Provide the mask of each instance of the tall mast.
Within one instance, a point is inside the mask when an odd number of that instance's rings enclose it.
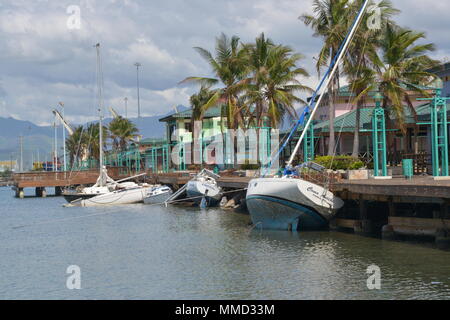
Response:
[[[100,174],[101,178],[100,179],[100,187],[104,186],[103,167],[103,99],[102,95],[103,85],[102,70],[100,52],[100,44],[98,43],[95,45],[97,54],[97,79],[98,101],[99,123],[99,154]]]
[[[288,162],[287,166],[291,166],[300,147],[308,128],[313,120],[315,114],[324,96],[324,92],[328,87],[335,74],[340,63],[343,57],[346,52],[349,45],[352,40],[355,33],[363,17],[369,3],[369,0],[366,0],[363,5],[354,23],[352,28],[347,37],[337,56],[330,72],[328,71],[326,75],[325,75],[311,101],[311,104],[315,106],[309,116],[308,120],[305,126],[298,142]],[[318,96],[317,104],[315,101],[317,96]],[[325,80],[325,86],[322,86]],[[320,92],[320,96],[316,94]],[[306,112],[309,108],[306,108]]]

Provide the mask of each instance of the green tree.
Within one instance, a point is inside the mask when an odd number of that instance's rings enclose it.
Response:
[[[185,83],[194,82],[207,87],[220,86],[214,93],[206,104],[202,108],[204,111],[213,106],[222,105],[222,116],[226,121],[226,126],[231,129],[235,129],[242,121],[242,109],[238,102],[239,95],[243,90],[249,81],[246,77],[249,73],[249,69],[247,65],[246,51],[240,43],[237,35],[230,38],[223,33],[216,39],[215,56],[208,50],[198,47],[194,48],[208,63],[215,77],[216,78],[200,77],[188,77],[180,83]]]
[[[73,167],[75,161],[79,161],[83,159],[86,155],[87,151],[87,135],[85,131],[83,125],[74,128],[74,133],[70,136],[66,138],[66,149],[69,156],[70,167]]]
[[[417,115],[413,105],[412,100],[414,95],[425,96],[429,96],[426,86],[433,82],[437,76],[428,72],[429,69],[439,65],[438,61],[434,60],[427,55],[436,49],[432,43],[417,43],[425,38],[424,32],[418,32],[392,25],[387,25],[379,42],[379,48],[376,53],[371,54],[370,59],[373,66],[373,70],[372,74],[367,76],[367,86],[361,92],[356,99],[366,95],[372,91],[378,91],[383,95],[384,99],[382,105],[391,115],[389,118],[388,127],[401,129],[402,133],[406,134],[405,115],[406,108],[413,116],[417,124]],[[391,149],[394,147],[394,141],[391,134],[389,145]],[[417,138],[417,125],[415,125],[415,135]],[[395,117],[395,121],[391,120]]]
[[[111,121],[109,125],[109,137],[111,138],[114,151],[125,151],[127,148],[129,143],[135,140],[138,136],[139,131],[135,124],[129,120],[120,116],[118,116]]]
[[[205,107],[207,104],[215,94],[215,91],[210,89],[210,87],[204,86],[202,85],[198,93],[193,94],[190,98],[190,103],[192,107],[191,128],[192,132],[192,136],[191,157],[192,163],[195,163],[194,153],[197,151],[194,146],[196,142],[200,141],[200,135],[202,131],[202,121],[206,110]],[[203,158],[201,155],[199,160]]]
[[[310,26],[314,32],[313,36],[323,38],[324,44],[317,59],[316,68],[320,77],[321,69],[330,65],[333,59],[337,54],[341,45],[344,40],[350,26],[351,21],[355,18],[351,16],[354,10],[349,10],[352,4],[352,0],[313,0],[313,15],[303,14],[299,18],[306,26]],[[335,109],[335,105],[339,88],[340,70],[338,69],[334,78],[331,82],[331,85],[328,90],[327,100],[329,107],[329,113],[330,133],[328,149],[328,154],[331,155],[334,153],[335,145],[335,133],[334,129]]]
[[[377,50],[379,46],[379,42],[387,25],[393,25],[394,23],[391,19],[392,15],[396,14],[400,11],[395,9],[390,1],[385,0],[378,3],[375,7],[372,3],[370,14],[366,14],[359,27],[344,59],[344,72],[348,79],[350,90],[357,98],[352,102],[356,107],[356,115],[352,156],[357,158],[359,153],[360,117],[360,109],[365,106],[368,92],[362,94],[365,88],[373,81],[374,75],[374,70],[370,58]],[[354,2],[351,10],[356,14],[363,4],[364,0],[358,0]],[[369,21],[374,18],[375,13],[379,17],[375,17],[379,23],[378,28],[369,28]]]
[[[263,127],[262,117],[266,115],[269,119],[272,127],[277,128],[282,118],[286,114],[295,117],[296,113],[294,103],[307,103],[295,95],[298,92],[313,92],[310,88],[300,83],[299,76],[308,77],[309,75],[305,69],[297,66],[298,62],[304,57],[302,55],[294,53],[290,47],[281,45],[275,45],[270,39],[266,39],[263,33],[256,40],[254,44],[247,45],[249,63],[252,73],[251,81],[246,87],[246,95],[248,99],[248,103],[255,106],[256,127]]]
[[[99,123],[92,123],[87,126],[86,132],[86,143],[87,157],[94,159],[98,161],[100,160],[100,145],[99,140],[100,134],[99,136],[100,128]],[[103,126],[103,150],[107,149],[106,148],[106,144],[108,135],[108,128],[105,126]]]

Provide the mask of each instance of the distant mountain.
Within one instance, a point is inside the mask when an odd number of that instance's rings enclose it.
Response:
[[[54,147],[54,128],[51,126],[39,126],[29,121],[18,120],[10,117],[6,118],[0,117],[0,161],[14,159],[20,160],[20,153],[19,136],[23,136],[23,149],[24,165],[25,169],[31,168],[32,161],[43,160],[47,160],[51,159],[51,154]],[[142,117],[139,122],[136,118],[129,118],[139,127],[141,135],[145,138],[157,138],[164,137],[165,133],[165,124],[158,121],[163,117],[176,112],[172,111],[164,115],[148,117]],[[61,153],[63,144],[62,137],[62,130],[59,126],[57,133],[57,141],[59,152]],[[179,112],[189,109],[183,106],[177,106]],[[105,123],[109,123],[112,119],[105,119]],[[77,124],[73,124],[75,127]]]

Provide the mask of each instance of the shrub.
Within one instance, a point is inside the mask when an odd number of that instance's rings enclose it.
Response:
[[[364,164],[360,159],[349,156],[338,156],[334,157],[330,156],[324,156],[322,157],[317,157],[314,162],[321,165],[327,169],[336,170],[356,170],[360,169],[364,167]]]
[[[261,168],[261,165],[259,164],[253,164],[245,163],[240,166],[241,168],[241,170],[257,170]]]

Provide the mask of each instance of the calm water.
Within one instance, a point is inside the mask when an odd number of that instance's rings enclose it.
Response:
[[[384,241],[335,232],[301,233],[250,231],[249,217],[216,209],[205,211],[175,207],[165,208],[140,205],[111,208],[63,208],[64,198],[33,199],[13,199],[11,190],[0,187],[0,299],[7,299],[404,299],[450,299],[450,253],[419,245]],[[382,290],[368,291],[366,269],[371,264],[377,264],[382,270]],[[66,285],[66,270],[69,265],[78,265],[81,269],[81,290],[67,290]]]

